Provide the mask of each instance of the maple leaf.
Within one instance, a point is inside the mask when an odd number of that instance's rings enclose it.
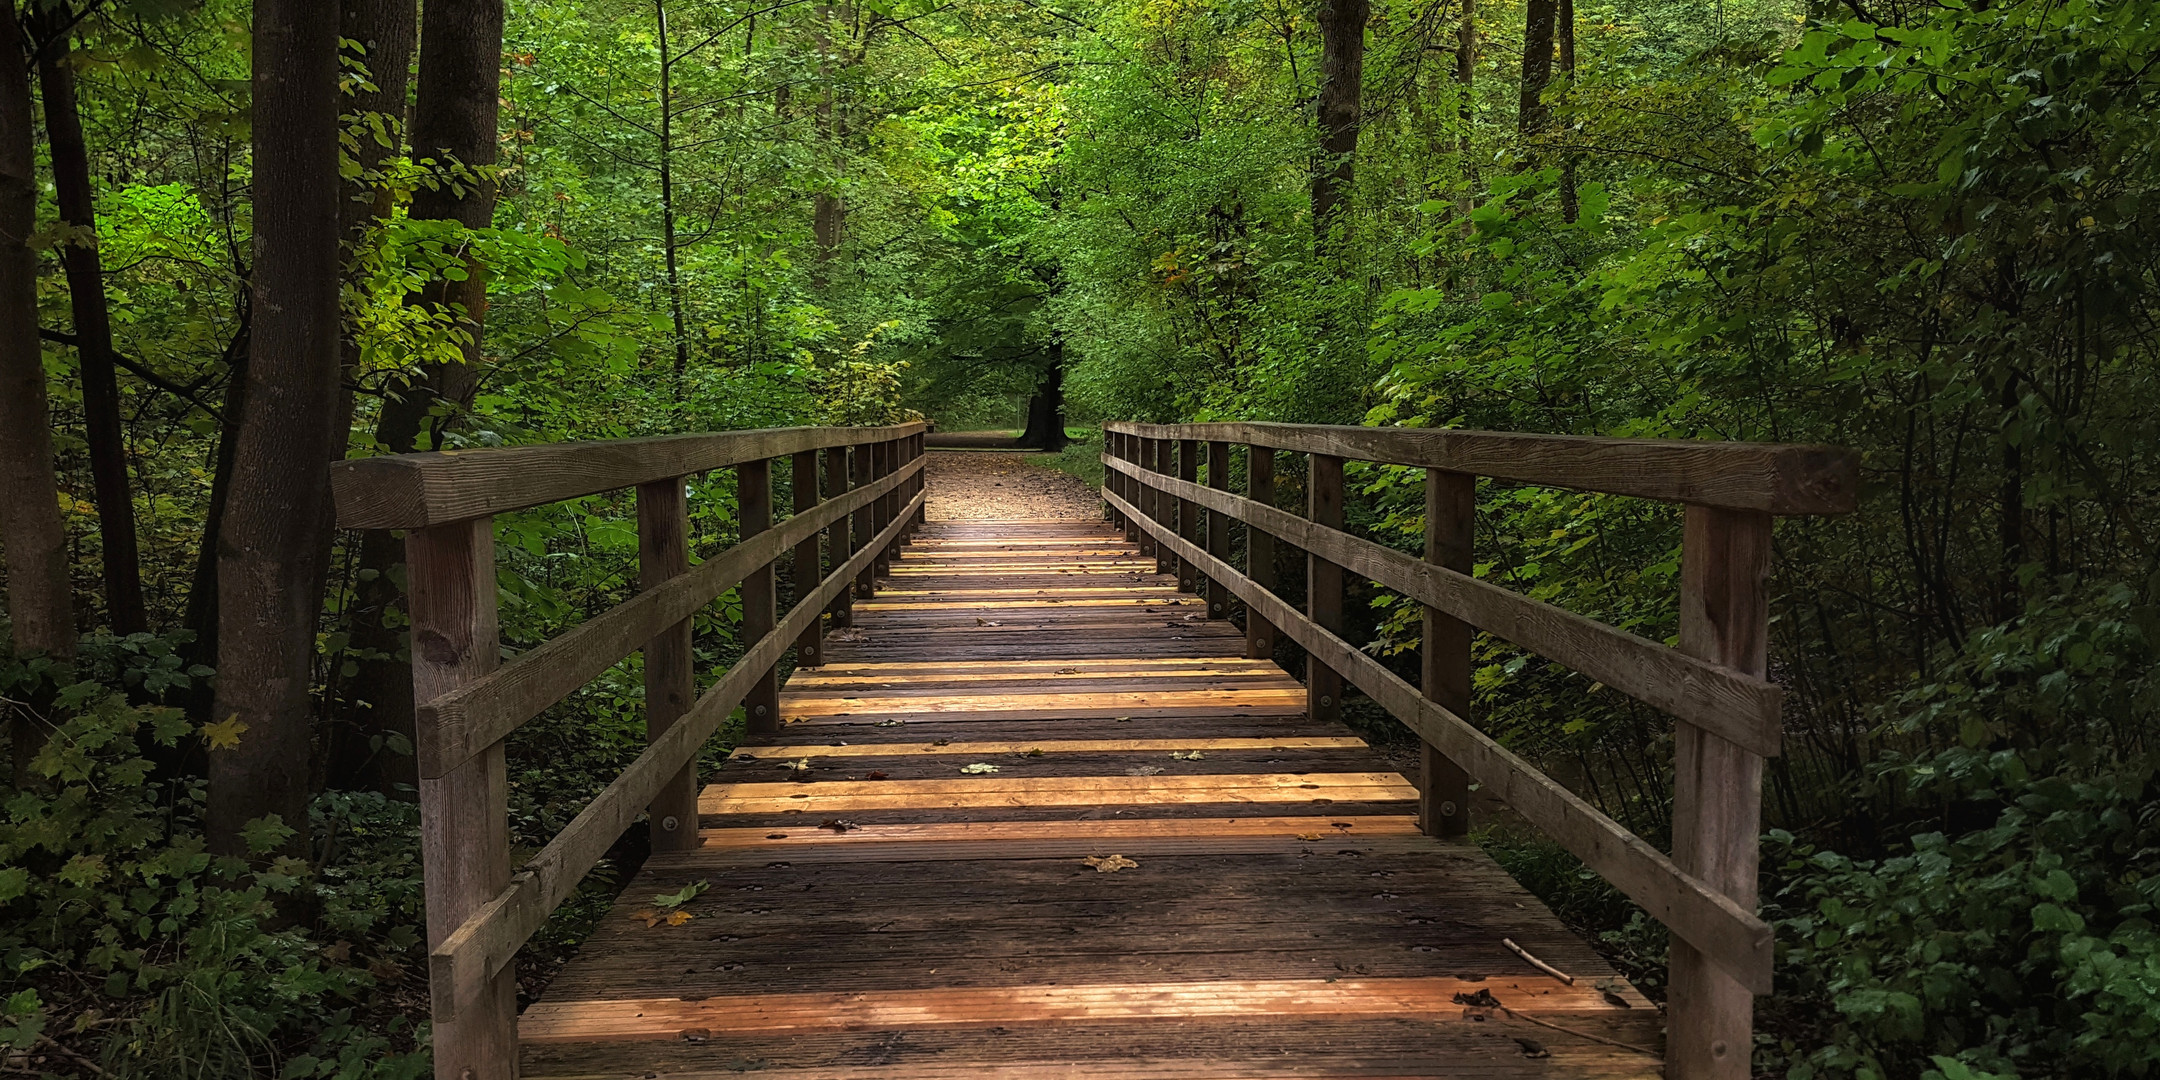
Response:
[[[666,917],[665,921],[668,926],[680,926],[690,921],[696,917],[693,913],[685,910],[677,910],[669,913]]]
[[[1100,873],[1114,873],[1127,868],[1137,868],[1138,863],[1119,854],[1113,854],[1108,856],[1091,856],[1083,860],[1084,864],[1093,867]]]
[[[222,722],[203,724],[200,730],[211,750],[236,749],[240,742],[240,736],[249,730],[249,725],[241,721],[238,714],[235,713]]]

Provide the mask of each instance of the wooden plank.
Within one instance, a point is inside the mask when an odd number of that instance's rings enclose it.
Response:
[[[1245,601],[1270,617],[1280,629],[1336,670],[1345,673],[1376,702],[1469,772],[1482,786],[1560,844],[1683,939],[1709,955],[1718,966],[1752,989],[1768,993],[1773,962],[1771,929],[1750,910],[1678,867],[1673,861],[1447,709],[1430,700],[1359,649],[1314,625],[1277,597],[1256,589],[1227,565],[1211,563],[1204,553],[1185,545],[1181,554],[1199,559],[1212,572],[1220,572]],[[1174,548],[1183,543],[1161,529],[1157,542]]]
[[[1303,688],[1248,690],[1165,690],[1123,693],[1063,693],[897,697],[867,694],[854,697],[812,697],[789,701],[786,714],[791,717],[850,715],[902,711],[928,713],[994,711],[1179,708],[1295,707],[1303,700]]]
[[[767,827],[704,829],[703,844],[710,849],[796,850],[804,846],[847,846],[906,842],[987,843],[1006,841],[1083,840],[1098,843],[1154,837],[1269,837],[1294,840],[1317,836],[1333,841],[1374,836],[1406,837],[1419,834],[1415,817],[1402,815],[1381,817],[1349,817],[1318,826],[1312,817],[1277,817],[950,822],[943,823],[865,824],[846,832],[814,827],[777,832]]]
[[[1690,506],[1684,523],[1681,591],[1681,649],[1710,662],[1758,675],[1767,671],[1768,582],[1771,557],[1771,519],[1767,514]],[[1675,863],[1748,911],[1756,907],[1763,758],[1756,753],[1686,722],[1675,733],[1674,831]],[[1669,961],[1673,1031],[1668,1055],[1674,1080],[1744,1080],[1752,1073],[1752,993],[1769,993],[1769,986],[1736,978],[1690,941],[1675,940]]]
[[[475,518],[807,450],[879,438],[922,428],[920,422],[883,428],[810,427],[663,436],[648,438],[443,451],[347,460],[332,463],[330,475],[340,528],[411,529]]]
[[[1472,639],[1476,628],[1432,606],[1422,606],[1421,689],[1425,696],[1466,720],[1472,720]],[[1428,468],[1425,476],[1424,561],[1468,576],[1473,567],[1475,477]],[[1429,836],[1458,837],[1467,835],[1470,827],[1469,774],[1428,742],[1421,741],[1420,820]]]
[[[1369,745],[1355,736],[1264,738],[1243,737],[949,742],[895,742],[744,747],[734,750],[729,758],[755,760],[838,757],[868,757],[897,755],[972,756],[1041,752],[1045,754],[1074,753],[1228,751],[1232,750],[1365,749]]]
[[[1241,1017],[1332,1019],[1410,1016],[1432,1021],[1464,1022],[1463,1009],[1454,996],[1483,990],[1506,998],[1517,1011],[1527,1013],[1597,1012],[1617,1009],[1590,986],[1568,986],[1549,979],[1347,979],[922,989],[872,994],[816,992],[782,995],[710,997],[700,1001],[666,998],[532,1004],[520,1024],[521,1038],[536,1042],[623,1039],[677,1039],[692,1028],[716,1035],[769,1031],[804,1031],[1120,1020],[1128,1022]]]
[[[406,535],[407,591],[411,624],[413,693],[418,702],[478,680],[495,667],[500,650],[492,520],[483,518],[410,531]],[[438,948],[490,902],[509,880],[508,786],[503,746],[498,741],[440,776],[420,778],[421,848],[428,942]],[[435,985],[432,1003],[438,1076],[466,1075],[479,1080],[511,1080],[515,1051],[516,986],[513,971],[451,987],[444,964],[430,963]]]
[[[1520,595],[1451,568],[1433,564],[1268,507],[1195,487],[1190,492],[1197,501],[1217,500],[1228,513],[1249,520],[1380,584],[1571,668],[1628,695],[1767,757],[1780,750],[1782,689],[1754,674],[1729,668]]]
[[[1456,430],[1244,423],[1153,425],[1114,423],[1108,427],[1156,439],[1193,438],[1232,441],[1365,461],[1432,468],[1540,485],[1787,515],[1848,513],[1857,507],[1859,453],[1830,446],[1523,434]]]
[[[1321,536],[1338,534],[1343,524],[1343,458],[1317,454],[1311,456],[1307,482],[1309,523]],[[1307,547],[1307,618],[1331,635],[1341,630],[1345,581],[1343,567]],[[1308,693],[1308,712],[1317,719],[1330,720],[1339,718],[1344,685],[1344,674],[1308,652],[1305,675]]]
[[[873,558],[877,546],[868,544],[791,611],[787,618],[753,644],[734,666],[543,849],[483,905],[470,911],[447,937],[431,941],[431,984],[437,1024],[455,1016],[459,1003],[476,1000],[482,983],[514,974],[507,968],[519,947],[576,888],[581,879],[627,829],[667,779],[693,760],[698,750],[800,634],[801,628]],[[504,825],[504,847],[507,860],[507,829]],[[923,500],[918,493],[909,509]]]
[[[750,538],[669,581],[589,619],[480,678],[461,684],[418,706],[416,755],[421,776],[440,776],[501,739],[546,708],[599,675],[666,628],[688,618],[721,593],[741,582],[754,568],[773,559],[829,514],[840,515],[876,494],[874,489],[854,492],[821,508],[816,514],[791,520],[774,532]]]
[[[636,497],[639,543],[639,584],[641,593],[664,587],[688,571],[687,498],[683,479],[678,477],[640,485]],[[696,695],[690,619],[686,618],[662,630],[644,645],[643,656],[647,742],[651,746],[686,712]],[[693,764],[687,764],[657,792],[647,811],[652,850],[677,850],[695,847],[697,779]]]

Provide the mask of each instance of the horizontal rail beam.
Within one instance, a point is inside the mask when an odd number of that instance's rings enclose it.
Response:
[[[1434,468],[1525,483],[1692,504],[1764,511],[1781,515],[1839,514],[1856,509],[1859,484],[1859,454],[1852,450],[1828,446],[1499,433],[1447,429],[1241,423],[1152,425],[1116,422],[1105,425],[1108,431],[1158,439],[1227,441],[1378,463]]]
[[[1358,648],[1313,623],[1298,610],[1168,528],[1145,517],[1115,493],[1104,492],[1104,497],[1155,536],[1156,541],[1231,588],[1246,604],[1300,644],[1315,659],[1357,686],[1521,815],[1755,993],[1770,993],[1774,937],[1768,923],[1681,869],[1672,860],[1446,708],[1429,699]]]
[[[1709,662],[1459,572],[1310,521],[1268,505],[1144,469],[1132,463],[1105,457],[1105,466],[1149,486],[1235,517],[1346,569],[1572,669],[1767,758],[1780,752],[1782,688],[1774,684]]]
[[[888,441],[921,432],[926,425],[917,422],[883,427],[806,427],[662,436],[649,438],[444,451],[346,460],[331,465],[331,480],[340,528],[413,529],[486,516],[757,460],[824,448]]]
[[[785,620],[761,637],[698,702],[651,745],[513,878],[509,886],[473,914],[429,954],[433,1015],[437,1022],[455,1019],[459,1002],[474,1000],[487,980],[501,970],[652,800],[659,789],[685,765],[756,684],[836,596],[910,524],[925,495],[918,492],[886,528],[845,563],[824,578],[815,592],[799,599]]]
[[[923,467],[919,458],[894,474],[821,503],[815,510],[791,517],[777,529],[761,532],[652,589],[648,589],[509,661],[488,675],[419,706],[415,749],[420,776],[430,779],[445,775],[638,649],[662,631],[688,617],[786,551],[903,482]]]

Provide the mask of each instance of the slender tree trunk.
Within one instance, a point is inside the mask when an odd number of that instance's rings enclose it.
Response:
[[[409,672],[401,651],[396,585],[382,567],[397,562],[396,542],[386,533],[368,533],[361,538],[362,565],[371,552],[378,564],[356,582],[347,621],[357,672],[344,697],[344,722],[337,726],[326,753],[327,779],[333,787],[376,787],[390,792],[413,782],[410,753],[396,754],[387,745],[393,735],[410,743],[413,735]],[[362,175],[347,181],[341,229],[348,245],[357,250],[393,212],[394,189],[377,176],[402,148],[409,125],[407,100],[417,36],[418,8],[415,0],[343,0],[341,15],[343,37],[360,43],[374,90],[352,95],[351,112],[384,116],[387,139],[362,139],[357,156]],[[360,346],[355,327],[348,324],[343,342],[346,383],[356,384],[360,376]],[[339,430],[349,430],[351,393],[341,395],[346,422]],[[359,689],[383,688],[380,699],[363,698]]]
[[[1553,69],[1554,35],[1557,12],[1557,0],[1527,0],[1518,121],[1519,134],[1528,137],[1543,133],[1549,121],[1549,110],[1542,101],[1542,95],[1550,83]]]
[[[233,470],[233,460],[246,401],[247,363],[252,316],[250,308],[243,307],[235,334],[228,342],[223,360],[228,380],[220,410],[222,420],[215,454],[211,494],[196,565],[181,624],[195,636],[188,648],[194,662],[213,667],[217,661],[217,629],[218,549]],[[201,693],[195,707],[207,717],[209,686],[199,684],[194,689]]]
[[[340,356],[338,9],[315,0],[257,0],[254,9],[253,91],[255,252],[253,263],[254,319],[245,411],[234,456],[232,490],[220,539],[220,660],[214,712],[227,737],[213,739],[206,826],[214,851],[247,854],[246,823],[274,814],[294,833],[281,849],[305,853],[312,736],[310,688],[330,538],[326,464],[333,454]]]
[[[1055,452],[1062,450],[1068,443],[1065,430],[1062,393],[1063,372],[1063,344],[1061,338],[1053,338],[1049,348],[1050,360],[1029,403],[1026,427],[1019,441],[1019,445]]]
[[[814,116],[818,139],[822,142],[836,178],[843,167],[842,148],[844,128],[829,57],[834,53],[829,27],[836,13],[830,6],[820,5],[816,10],[816,32],[813,39],[820,57],[819,69],[822,85]],[[830,283],[830,262],[836,257],[844,235],[846,208],[843,199],[836,191],[820,190],[813,196],[813,233],[817,246],[817,263],[813,269],[813,284],[821,290]]]
[[[670,48],[666,0],[655,0],[660,66],[658,156],[659,160],[663,225],[662,234],[666,276],[673,320],[675,355],[675,395],[678,402],[682,400],[689,359],[686,318],[680,275],[672,155],[672,58]]]
[[[1311,184],[1311,207],[1316,234],[1324,239],[1335,226],[1338,209],[1351,190],[1361,118],[1365,28],[1370,16],[1369,0],[1322,0],[1319,9],[1319,27],[1322,39],[1322,54],[1316,116],[1320,146]]]
[[[419,70],[412,125],[413,156],[480,170],[495,165],[503,14],[502,0],[438,0],[422,9]],[[350,697],[368,711],[372,731],[413,738],[411,667],[401,657],[409,648],[399,609],[402,544],[388,532],[372,531],[361,536],[358,565],[359,593],[353,631],[355,646],[384,655],[359,662]],[[422,305],[457,305],[470,338],[462,362],[432,368],[413,381],[397,380],[387,387],[374,437],[379,451],[395,454],[415,451],[438,403],[454,407],[469,404],[480,368],[486,306],[485,267],[468,259],[466,282],[433,282],[412,300]],[[416,191],[410,211],[411,217],[455,220],[470,228],[484,228],[492,222],[497,188],[484,174],[467,172],[463,197],[444,186]],[[391,791],[417,789],[417,773],[409,755],[377,756],[374,780]],[[430,443],[440,444],[439,424]]]
[[[140,557],[106,294],[103,285],[88,154],[78,107],[75,76],[65,39],[44,41],[38,62],[59,216],[71,233],[59,248],[69,289],[82,385],[86,435],[98,515],[108,619],[114,633],[125,635],[149,629],[140,575]],[[57,8],[56,21],[64,20],[68,12]]]
[[[1556,16],[1556,34],[1560,69],[1571,88],[1576,73],[1574,0],[1558,0]],[[1579,215],[1575,155],[1570,152],[1564,154],[1562,163],[1561,196],[1564,221],[1575,223]]]
[[[1456,201],[1456,208],[1464,237],[1470,236],[1472,229],[1470,214],[1475,208],[1473,193],[1476,181],[1476,168],[1472,154],[1472,139],[1475,116],[1474,89],[1477,35],[1475,17],[1475,0],[1461,0],[1462,10],[1457,39],[1455,77],[1458,86],[1460,131],[1458,150],[1463,174],[1464,186]]]
[[[0,6],[0,553],[6,559],[6,591],[13,649],[19,654],[40,653],[65,659],[74,656],[76,639],[71,600],[65,530],[59,513],[42,346],[37,335],[37,258],[29,242],[36,229],[37,183],[34,170],[32,105],[23,32],[12,0]],[[27,711],[12,710],[9,719],[15,783],[28,781],[28,764],[47,734]]]

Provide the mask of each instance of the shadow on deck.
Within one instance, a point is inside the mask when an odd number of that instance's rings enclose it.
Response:
[[[1662,1015],[1476,847],[1419,835],[1414,787],[1343,726],[1307,718],[1304,688],[1271,661],[1242,659],[1244,641],[1107,524],[954,521],[924,527],[874,599],[855,604],[855,629],[830,636],[825,667],[798,669],[782,693],[783,745],[741,748],[700,795],[701,847],[652,857],[590,941],[519,1023],[524,1077],[714,1077],[761,1069],[810,1076],[1076,1075],[1134,1077],[1655,1077],[1659,1059],[1619,1045],[1660,1046]],[[649,898],[701,882],[687,922],[648,924]],[[1501,943],[1507,938],[1574,977],[1572,985],[1540,972]]]

